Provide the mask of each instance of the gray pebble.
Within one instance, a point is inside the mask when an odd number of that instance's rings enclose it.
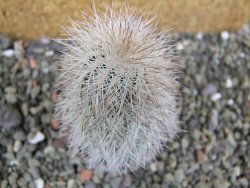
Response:
[[[15,172],[11,173],[12,174],[8,177],[8,181],[12,187],[17,187],[16,181],[17,183],[18,174]]]
[[[241,178],[238,180],[241,186],[246,187],[248,187],[250,185],[249,180],[249,179],[242,177],[244,178]]]
[[[50,51],[46,51],[45,54],[46,57],[50,57],[54,55],[54,51],[52,50],[48,50]]]
[[[19,126],[21,122],[21,116],[19,112],[14,108],[10,106],[0,104],[0,128],[1,128],[7,131],[11,129],[12,128]]]
[[[237,166],[233,168],[232,173],[231,180],[233,183],[236,179],[237,178],[240,176],[241,172],[241,170],[239,166]]]
[[[6,180],[1,180],[1,185],[0,183],[1,187],[2,188],[7,188],[8,186],[8,181]]]
[[[22,188],[28,188],[28,182],[23,178],[19,178],[17,182],[18,185]]]
[[[195,188],[211,188],[211,184],[207,182],[201,181],[199,181],[195,186]]]
[[[39,113],[43,108],[43,106],[38,106],[34,107],[31,107],[30,110],[31,114],[35,115]]]
[[[93,182],[99,184],[97,183],[101,183],[101,179],[95,174],[94,173],[92,180],[93,178]]]
[[[23,115],[26,116],[28,115],[29,109],[28,103],[23,103],[21,107]]]
[[[4,50],[8,48],[9,47],[11,43],[10,39],[1,34],[0,37],[0,50]]]
[[[31,94],[32,99],[35,99],[38,95],[40,91],[40,86],[35,86],[33,89],[32,87]]]
[[[26,181],[31,182],[32,178],[32,177],[29,172],[25,172],[23,175],[23,177]]]
[[[211,83],[209,84],[207,84],[203,90],[203,95],[207,96],[210,95],[215,94],[217,92],[217,88],[216,85],[215,85]]]
[[[67,182],[67,188],[77,188],[77,184],[75,180],[73,179],[69,179]]]
[[[40,48],[36,47],[35,49],[34,47],[32,51],[37,54],[42,54],[44,52],[44,48]]]
[[[156,162],[152,162],[149,167],[152,172],[156,172],[157,170],[157,166]]]
[[[85,188],[96,188],[95,184],[91,182],[87,182],[85,185]]]
[[[189,140],[188,139],[184,137],[181,141],[181,145],[183,149],[184,149],[188,148],[189,144]]]
[[[185,175],[182,169],[178,169],[174,172],[175,180],[180,183],[185,179]]]
[[[14,144],[13,151],[17,153],[21,148],[22,146],[22,144],[20,140],[16,140]]]
[[[15,140],[19,140],[23,141],[27,138],[26,137],[25,133],[21,130],[22,131],[16,131],[13,136],[13,137]]]
[[[112,178],[110,182],[112,188],[119,188],[121,184],[122,181],[122,177],[114,177],[116,178]]]
[[[7,102],[13,104],[17,102],[17,99],[14,93],[6,93],[5,98]]]
[[[30,167],[28,170],[28,171],[32,176],[35,180],[36,179],[40,177],[40,173],[38,168],[34,167]]]
[[[164,178],[164,182],[170,182],[174,181],[175,178],[174,177],[171,173],[166,173],[168,174],[165,174]]]
[[[219,120],[219,114],[218,110],[214,109],[213,108],[210,120],[210,126],[211,130],[215,130],[218,126]]]
[[[229,188],[230,185],[229,182],[223,179],[219,179],[215,180],[215,182],[213,184],[213,186],[217,188],[217,187],[220,188]]]

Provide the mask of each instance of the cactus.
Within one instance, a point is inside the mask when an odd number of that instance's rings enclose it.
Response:
[[[60,74],[57,80],[57,87],[60,93],[56,106],[56,116],[60,121],[62,133],[67,136],[70,154],[74,157],[79,156],[84,159],[89,168],[93,168],[111,172],[122,172],[133,171],[139,166],[143,167],[160,153],[168,141],[172,141],[179,129],[177,125],[176,98],[178,94],[178,80],[179,66],[175,61],[175,54],[173,50],[173,41],[168,32],[159,31],[158,25],[154,25],[151,20],[138,16],[124,7],[117,10],[107,6],[106,11],[98,13],[95,8],[93,16],[83,15],[83,21],[72,21],[72,25],[65,28],[67,39],[57,39],[64,47],[63,54],[59,61]]]

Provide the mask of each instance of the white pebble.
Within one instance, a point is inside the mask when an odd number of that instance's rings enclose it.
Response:
[[[221,32],[221,38],[224,40],[228,40],[229,38],[229,32],[228,31],[225,31]]]
[[[16,159],[12,160],[11,159],[9,164],[12,166],[19,166],[19,161]]]
[[[241,51],[239,56],[242,58],[245,58],[246,57],[245,53],[242,52]]]
[[[18,152],[22,146],[22,144],[20,140],[16,140],[14,144],[13,150],[14,152]]]
[[[43,71],[43,73],[48,74],[49,70],[48,68],[44,68]]]
[[[196,35],[196,37],[198,40],[202,40],[203,38],[203,33],[202,32],[198,32]]]
[[[40,179],[36,179],[35,182],[36,188],[44,188],[44,184],[45,184],[43,179],[39,178]]]
[[[49,44],[50,43],[50,39],[48,37],[44,36],[43,37],[42,36],[40,40],[41,42],[41,43],[45,44]]]
[[[157,167],[155,162],[154,162],[150,164],[150,169],[152,172],[156,172],[157,171]]]
[[[10,57],[14,56],[14,50],[12,49],[8,49],[4,51],[3,50],[2,55],[6,57]]]
[[[229,99],[227,102],[227,104],[231,106],[231,105],[235,104],[234,103],[233,99]]]
[[[28,140],[30,144],[36,144],[43,141],[45,138],[44,134],[40,132],[37,132],[33,135],[35,136],[31,136],[33,137]]]
[[[48,51],[46,51],[45,54],[46,57],[50,57],[54,55],[54,51],[50,50]]]
[[[213,100],[211,101],[216,101],[220,99],[221,97],[221,93],[214,93],[216,94],[212,95],[211,99]]]
[[[178,51],[179,50],[183,50],[184,48],[183,44],[182,43],[178,43],[176,47]]]
[[[237,177],[239,177],[241,173],[241,170],[239,166],[235,166],[237,167],[234,167],[233,172],[233,174]]]
[[[215,64],[219,65],[220,64],[220,60],[216,59],[215,62]]]
[[[233,87],[233,83],[230,77],[229,76],[226,80],[226,87],[228,88],[232,88]]]

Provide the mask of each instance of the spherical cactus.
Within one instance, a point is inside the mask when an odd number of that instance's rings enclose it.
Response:
[[[68,39],[58,39],[64,46],[63,54],[59,62],[60,72],[57,83],[60,94],[56,106],[56,114],[61,124],[61,129],[68,139],[70,155],[79,156],[84,159],[89,168],[101,169],[105,171],[120,172],[132,171],[139,166],[143,166],[155,158],[162,150],[168,141],[171,141],[179,130],[177,124],[176,99],[178,92],[178,80],[179,66],[174,60],[173,41],[168,32],[161,32],[157,25],[153,24],[151,20],[144,20],[143,16],[137,16],[124,7],[118,10],[108,7],[105,12],[98,14],[96,10],[93,17],[84,15],[84,21],[72,21],[72,26],[65,28]]]

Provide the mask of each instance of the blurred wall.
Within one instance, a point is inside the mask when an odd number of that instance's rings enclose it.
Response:
[[[161,18],[161,26],[174,26],[174,30],[178,32],[215,32],[225,30],[235,30],[241,27],[245,23],[250,21],[250,0],[132,0],[128,1],[114,0],[114,6],[118,6],[123,2],[130,3],[131,7],[141,11],[145,10],[150,15],[155,15],[159,18]],[[47,35],[51,37],[60,36],[61,30],[61,24],[67,24],[68,20],[67,16],[75,18],[76,17],[80,18],[80,10],[87,10],[91,4],[91,0],[0,0],[0,32],[1,32],[13,38],[32,39],[36,39],[43,35]],[[104,2],[111,2],[111,0],[107,1],[101,0],[95,0],[97,6],[103,7]]]

